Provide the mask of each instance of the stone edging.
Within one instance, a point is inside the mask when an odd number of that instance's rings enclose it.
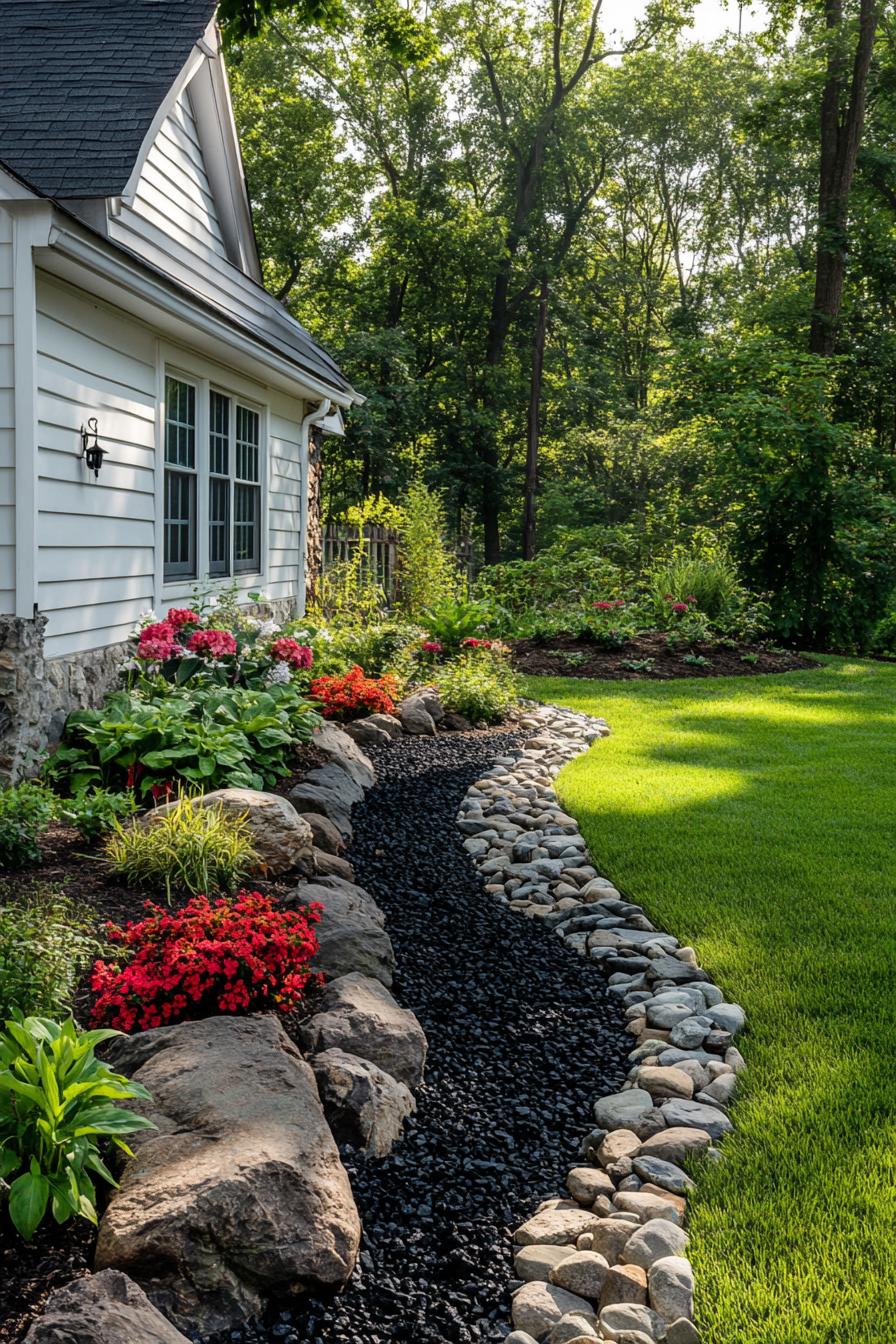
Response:
[[[732,1038],[746,1024],[743,1009],[728,1002],[697,963],[695,951],[656,929],[640,906],[624,900],[609,880],[597,874],[575,820],[563,813],[551,782],[564,765],[610,731],[606,721],[550,706],[527,707],[519,726],[534,733],[516,754],[501,757],[469,790],[457,815],[464,842],[489,892],[517,912],[542,920],[575,952],[600,963],[608,978],[608,992],[621,1000],[634,1042],[628,1079],[622,1091],[596,1101],[593,1128],[578,1155],[590,1165],[574,1167],[567,1177],[568,1198],[548,1198],[517,1231],[510,1344],[588,1344],[588,1340],[625,1340],[627,1344],[700,1344],[693,1320],[693,1271],[686,1257],[686,1195],[695,1183],[682,1167],[695,1155],[720,1156],[716,1144],[732,1127],[728,1111],[744,1061]]]

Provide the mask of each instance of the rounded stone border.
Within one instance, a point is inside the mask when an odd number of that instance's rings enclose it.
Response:
[[[743,1009],[728,1002],[698,963],[694,950],[656,928],[641,907],[627,900],[593,865],[575,820],[562,811],[552,782],[563,766],[610,731],[606,721],[553,706],[527,706],[519,725],[533,734],[516,754],[503,756],[467,791],[456,820],[487,891],[517,913],[541,920],[577,954],[598,962],[607,975],[607,991],[621,1001],[633,1040],[630,1074],[623,1090],[594,1103],[594,1128],[581,1145],[580,1164],[568,1173],[566,1198],[548,1198],[517,1231],[510,1344],[588,1344],[589,1340],[624,1340],[628,1344],[700,1344],[693,1320],[693,1271],[686,1257],[686,1198],[695,1183],[684,1169],[693,1156],[719,1157],[718,1142],[733,1128],[728,1113],[744,1061],[732,1038],[746,1025]]]

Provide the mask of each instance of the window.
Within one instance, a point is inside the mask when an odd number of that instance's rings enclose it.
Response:
[[[166,377],[165,462],[164,489],[164,578],[193,577],[196,573],[196,515],[197,501],[196,478],[196,391],[195,386],[171,377]]]
[[[223,391],[168,374],[166,381],[164,511],[164,580],[168,582],[200,575],[222,576],[257,573],[262,569],[261,485],[263,464],[262,421],[260,412]]]

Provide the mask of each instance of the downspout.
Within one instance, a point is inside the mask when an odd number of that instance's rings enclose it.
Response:
[[[300,434],[300,467],[302,471],[302,486],[299,547],[300,579],[300,615],[304,615],[306,603],[307,575],[306,571],[309,493],[309,469],[310,465],[309,442],[311,429],[324,421],[330,412],[332,404],[331,398],[325,397],[317,406],[305,416],[301,423]]]

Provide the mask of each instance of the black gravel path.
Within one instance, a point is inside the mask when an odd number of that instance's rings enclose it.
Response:
[[[365,1231],[359,1263],[349,1287],[335,1300],[312,1299],[261,1328],[236,1331],[220,1340],[334,1344],[481,1344],[502,1339],[510,1327],[507,1285],[512,1272],[510,1235],[542,1199],[562,1190],[565,1173],[574,1162],[596,1096],[621,1086],[629,1044],[619,1007],[605,995],[603,978],[592,964],[572,954],[546,929],[505,909],[483,892],[454,822],[468,786],[517,740],[504,734],[403,738],[390,747],[371,750],[379,782],[353,814],[354,840],[350,856],[359,881],[383,908],[397,957],[396,997],[418,1015],[429,1042],[426,1079],[404,1141],[383,1161],[348,1152],[344,1156]]]

